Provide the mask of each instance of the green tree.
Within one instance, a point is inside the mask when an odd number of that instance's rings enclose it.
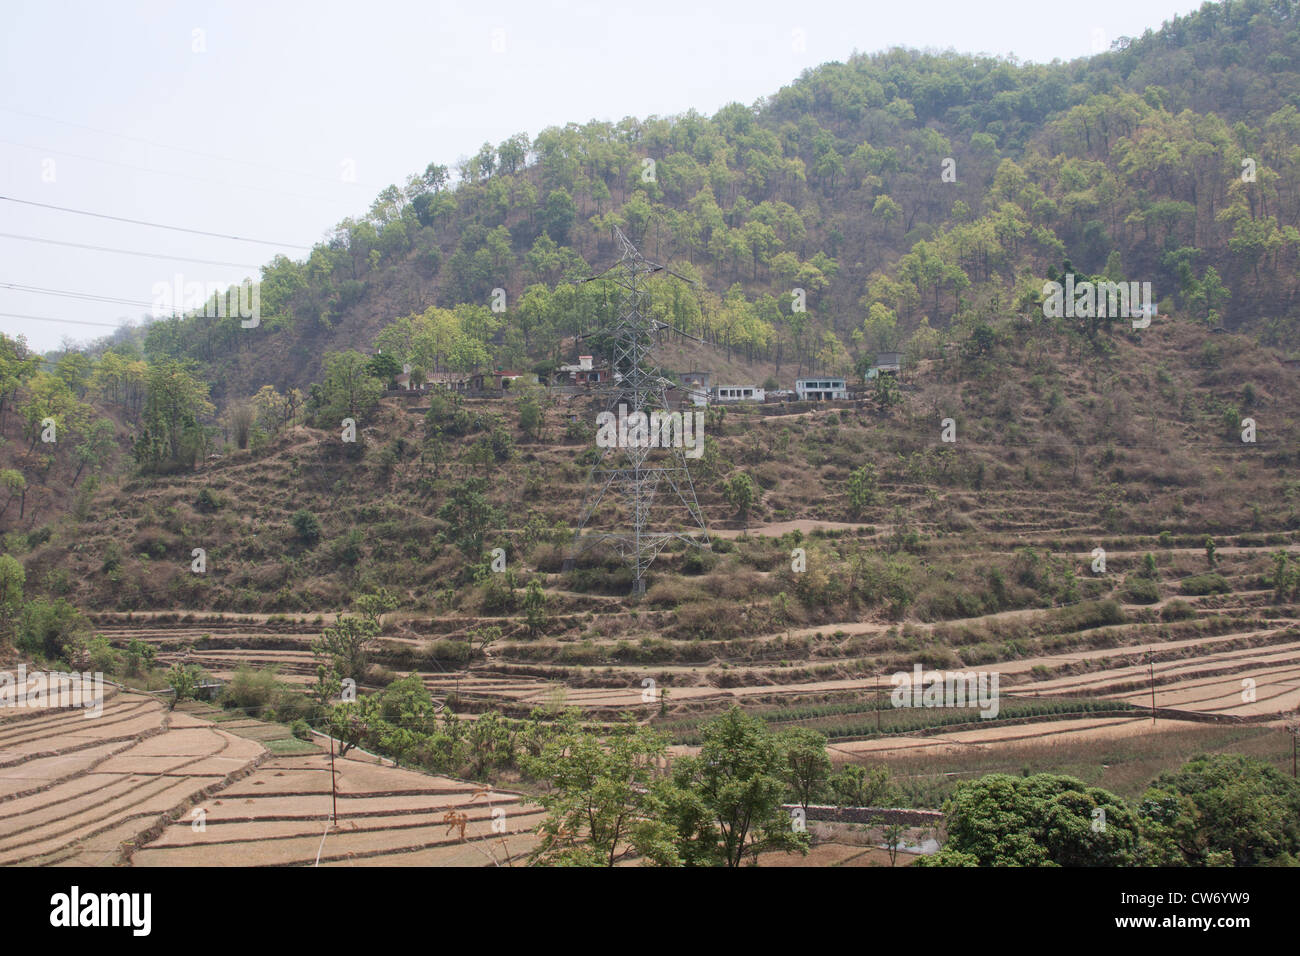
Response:
[[[195,698],[202,675],[200,669],[193,665],[187,665],[175,664],[167,674],[167,682],[173,693],[169,705],[169,710],[174,708],[182,700]]]
[[[923,866],[967,865],[971,857],[981,866],[1131,866],[1138,860],[1139,836],[1138,817],[1119,797],[1070,777],[1047,774],[1019,777],[994,773],[978,780],[959,783],[944,807],[949,839],[937,855],[916,861]]]
[[[887,805],[892,791],[887,768],[879,767],[870,769],[856,764],[847,764],[830,777],[829,783],[831,791],[838,806],[856,807],[878,807]]]
[[[679,757],[673,764],[671,781],[659,785],[657,798],[662,819],[673,823],[678,856],[686,863],[738,867],[747,856],[756,862],[759,854],[766,851],[807,852],[808,834],[794,831],[789,815],[782,808],[784,762],[782,745],[762,720],[735,707],[702,725],[702,745],[698,756]]]
[[[14,637],[16,625],[23,602],[25,579],[25,570],[20,562],[8,554],[0,554],[0,644],[8,642]]]
[[[355,350],[327,353],[324,358],[325,374],[317,416],[318,423],[325,427],[333,428],[346,418],[358,420],[378,403],[384,388],[383,382],[370,371],[370,358]]]
[[[572,711],[562,718],[537,757],[523,757],[524,770],[548,787],[537,799],[547,814],[538,828],[540,840],[530,856],[531,863],[548,865],[612,866],[633,852],[658,865],[672,865],[680,862],[674,847],[671,828],[656,816],[650,788],[656,764],[665,754],[666,738],[649,728],[637,726],[631,717],[603,739],[581,729]]]
[[[1248,866],[1274,862],[1294,864],[1300,853],[1300,784],[1268,763],[1240,754],[1198,755],[1176,771],[1161,774],[1143,796],[1138,808],[1148,851],[1148,863],[1159,865],[1227,865]]]
[[[318,662],[318,680],[323,687],[332,686],[332,681],[327,672],[323,678],[319,673],[319,665],[323,664],[342,679],[349,678],[360,684],[364,680],[370,652],[374,639],[379,633],[379,625],[369,618],[340,617],[336,623],[325,628],[322,634],[312,645],[312,651]]]
[[[548,616],[546,611],[547,597],[538,579],[534,577],[528,584],[523,601],[525,613],[525,620],[530,636],[535,636],[545,627],[548,620]]]
[[[470,478],[455,489],[438,513],[439,518],[449,524],[448,536],[471,562],[477,562],[482,558],[486,533],[500,523],[499,513],[486,498],[485,492],[486,484],[482,478]]]
[[[320,539],[322,532],[322,526],[316,515],[303,509],[291,514],[290,523],[299,539],[310,547],[315,545]]]
[[[795,799],[804,809],[820,794],[830,775],[831,769],[830,761],[826,751],[827,741],[825,735],[807,728],[795,728],[780,734],[780,742],[783,752],[783,776]]]
[[[851,517],[858,518],[864,513],[866,509],[878,501],[877,483],[878,470],[874,463],[867,462],[851,473],[847,482],[848,508]]]
[[[750,512],[758,497],[756,485],[747,473],[738,472],[725,482],[723,492],[726,501],[746,523]]]

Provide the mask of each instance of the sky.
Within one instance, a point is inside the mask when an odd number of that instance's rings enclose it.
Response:
[[[716,110],[731,101],[752,104],[819,64],[899,46],[1002,55],[1039,63],[1078,58],[1122,35],[1134,36],[1201,5],[1187,0],[1096,0],[1087,7],[1050,0],[864,2],[584,2],[340,2],[104,3],[6,0],[0,54],[0,332],[23,335],[40,352],[95,338],[165,307],[168,292],[189,283],[237,283],[279,252],[300,259],[344,217],[364,215],[378,192],[435,162],[448,165],[523,130],[533,137],[548,125]]]

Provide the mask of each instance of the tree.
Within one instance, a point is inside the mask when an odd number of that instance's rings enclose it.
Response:
[[[360,596],[355,602],[356,610],[378,630],[380,626],[382,615],[397,608],[400,603],[399,597],[388,589],[380,587],[377,591]]]
[[[576,206],[572,197],[567,190],[561,188],[551,191],[546,197],[543,215],[543,227],[549,236],[557,243],[563,245],[569,242],[569,231],[576,217]]]
[[[784,757],[783,775],[796,800],[805,810],[811,801],[819,794],[829,778],[831,767],[826,751],[827,741],[825,735],[807,728],[795,728],[782,733],[780,740]]]
[[[666,738],[651,729],[637,726],[631,717],[603,740],[579,727],[575,713],[566,713],[537,757],[523,757],[524,770],[549,788],[536,798],[548,815],[538,827],[540,841],[530,856],[530,863],[545,865],[612,866],[633,852],[658,865],[673,865],[680,862],[673,845],[671,827],[655,818],[655,805],[649,793],[655,766],[666,750]]]
[[[904,835],[906,831],[903,825],[896,823],[884,826],[882,832],[883,839],[890,859],[891,867],[895,865],[898,854],[901,848],[907,845]]]
[[[97,418],[81,436],[74,448],[74,455],[77,465],[71,484],[75,487],[84,468],[89,464],[93,464],[92,473],[97,472],[103,465],[115,446],[116,430],[112,422],[104,418]]]
[[[21,500],[25,500],[25,496],[27,483],[25,478],[19,471],[12,469],[0,469],[0,489],[8,493],[3,506],[0,510],[0,517],[4,514],[15,497],[20,497],[20,510],[22,507]]]
[[[327,353],[324,358],[325,376],[321,394],[318,422],[326,427],[335,427],[346,418],[358,419],[376,405],[383,394],[384,384],[370,372],[369,358],[358,351],[351,350],[339,353]]]
[[[147,388],[143,418],[143,434],[135,443],[134,454],[143,467],[153,469],[173,465],[192,466],[207,445],[207,435],[200,423],[201,419],[213,413],[214,409],[208,398],[210,389],[208,383],[199,378],[192,364],[173,360],[165,360],[149,366],[147,373]]]
[[[724,485],[723,491],[725,500],[736,510],[737,516],[745,520],[747,529],[747,520],[750,510],[757,499],[757,489],[752,479],[745,472],[737,472]]]
[[[402,371],[402,364],[397,357],[381,351],[371,356],[365,367],[366,372],[371,376],[382,383],[391,383]]]
[[[702,745],[698,756],[679,757],[673,764],[671,782],[659,786],[657,797],[663,818],[673,823],[678,856],[686,863],[737,867],[748,855],[755,863],[760,853],[770,851],[807,852],[808,834],[796,832],[781,804],[783,792],[783,750],[777,738],[762,720],[735,707],[701,726]]]
[[[538,579],[534,577],[528,584],[524,598],[525,619],[530,636],[534,636],[544,628],[548,620],[546,609],[547,598]]]
[[[1129,866],[1138,861],[1139,835],[1138,817],[1119,797],[1070,777],[1047,774],[1019,777],[994,773],[977,780],[960,782],[944,806],[949,839],[937,855],[916,861],[923,866],[967,865],[972,857],[980,866]]]
[[[831,791],[838,806],[857,807],[874,807],[885,806],[890,798],[891,792],[888,770],[882,767],[868,768],[855,764],[849,764],[842,767],[840,771],[831,776],[829,782]]]
[[[872,463],[867,462],[851,473],[847,483],[848,509],[851,517],[856,519],[862,515],[867,508],[876,503],[878,498],[877,485],[878,468]]]
[[[438,513],[439,518],[449,524],[449,536],[471,562],[478,562],[483,556],[484,541],[488,531],[499,523],[500,519],[498,512],[487,499],[484,493],[486,485],[482,478],[470,478],[456,488]]]
[[[226,414],[227,425],[233,434],[236,447],[241,450],[246,450],[249,444],[255,419],[255,411],[251,404],[240,402],[230,406]]]
[[[901,400],[901,392],[896,378],[892,375],[879,374],[875,380],[873,398],[876,404],[882,409],[888,409],[898,404]]]
[[[322,532],[322,527],[318,518],[311,512],[304,510],[300,510],[291,515],[290,522],[298,538],[309,547],[314,546],[320,539]]]
[[[197,666],[175,664],[167,674],[167,682],[173,693],[169,706],[169,710],[173,709],[182,699],[195,699],[198,686],[201,680],[201,672]]]
[[[13,638],[16,624],[23,601],[25,578],[25,569],[21,563],[8,554],[0,554],[0,643],[7,642]]]
[[[1159,776],[1143,796],[1138,808],[1148,851],[1148,863],[1156,865],[1228,865],[1247,866],[1276,862],[1293,864],[1300,853],[1300,784],[1268,763],[1239,754],[1208,754],[1195,757],[1179,769]]]
[[[543,416],[541,406],[536,396],[529,391],[522,395],[518,403],[519,419],[519,426],[522,432],[534,440],[540,440],[543,421]]]
[[[332,680],[328,674],[320,675],[319,666],[323,663],[341,679],[351,679],[360,684],[364,678],[368,663],[368,656],[373,640],[379,633],[379,625],[369,618],[340,617],[336,623],[325,628],[321,636],[312,645],[312,651],[318,662],[318,682],[323,687],[332,686]]]

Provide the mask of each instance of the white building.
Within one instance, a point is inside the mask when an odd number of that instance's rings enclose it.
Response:
[[[846,379],[841,378],[796,379],[795,388],[796,396],[799,401],[845,400],[848,396]]]
[[[762,387],[752,386],[718,386],[712,390],[714,402],[738,402],[742,401],[765,402],[765,391]]]

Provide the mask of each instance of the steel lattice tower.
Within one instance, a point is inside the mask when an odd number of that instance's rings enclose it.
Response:
[[[576,555],[597,543],[610,543],[633,571],[633,596],[644,595],[646,572],[662,548],[675,539],[703,548],[710,544],[682,447],[658,449],[634,444],[630,447],[602,447],[589,473],[583,509],[575,535]],[[601,389],[609,394],[605,410],[616,414],[623,405],[627,413],[669,413],[666,391],[670,384],[653,364],[651,349],[657,333],[671,327],[647,314],[644,279],[666,268],[646,259],[616,226],[614,230],[623,250],[619,263],[593,279],[608,278],[621,290],[616,324],[603,331],[611,337],[611,384]],[[586,526],[607,495],[620,501],[625,531],[589,532]],[[684,511],[692,526],[687,531],[673,530],[666,511]],[[665,515],[656,522],[656,494],[666,485],[661,507],[671,491],[673,498],[658,510]]]

